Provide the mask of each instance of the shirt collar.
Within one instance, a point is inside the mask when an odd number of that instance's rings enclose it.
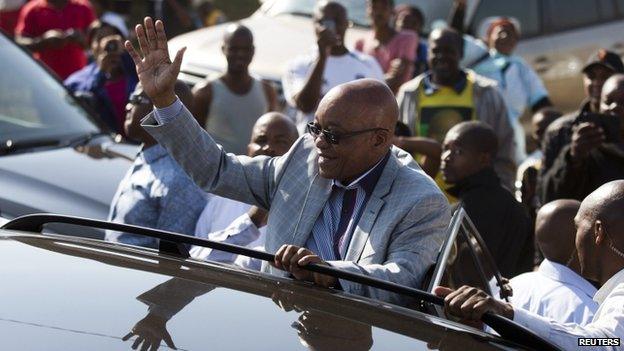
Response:
[[[553,280],[558,281],[566,285],[571,285],[578,288],[590,297],[593,297],[596,292],[596,288],[583,278],[567,266],[546,259],[545,258],[538,268],[539,273]]]
[[[333,180],[333,186],[340,187],[338,188],[352,189],[360,187],[368,194],[372,193],[373,190],[388,160],[390,155],[390,151],[388,151],[386,155],[372,167],[358,178],[354,180],[346,186],[337,180]]]
[[[149,147],[142,150],[141,153],[143,158],[147,164],[153,163],[157,160],[163,157],[168,155],[168,153],[166,149],[159,144],[155,144],[155,145]]]
[[[423,79],[423,83],[424,91],[425,95],[432,95],[440,89],[440,86],[431,81],[432,72],[428,71],[425,75]],[[452,88],[457,94],[461,94],[462,91],[466,88],[467,84],[467,73],[461,69],[460,74],[460,78],[455,84]]]
[[[619,285],[624,283],[624,269],[622,269],[608,280],[596,293],[594,297],[594,301],[598,302],[599,304],[603,303],[611,292]]]

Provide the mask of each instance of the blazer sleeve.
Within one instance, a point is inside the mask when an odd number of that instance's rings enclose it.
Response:
[[[430,266],[434,264],[438,253],[444,239],[445,232],[450,219],[450,209],[446,198],[440,193],[424,197],[417,203],[397,226],[391,236],[385,261],[381,264],[362,264],[350,261],[328,261],[331,266],[414,288],[420,288],[425,274]],[[413,300],[404,296],[341,279],[339,283],[345,292],[351,293],[402,305],[407,305]]]
[[[301,143],[302,139],[298,140],[288,153],[283,156],[274,158],[264,156],[252,157],[242,156],[226,153],[198,123],[189,111],[184,107],[172,121],[159,125],[152,112],[142,120],[142,126],[165,148],[174,159],[197,185],[204,190],[224,197],[258,206],[264,209],[269,209],[279,180],[294,151]]]

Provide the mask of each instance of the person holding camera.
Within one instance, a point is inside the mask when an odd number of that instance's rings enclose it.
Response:
[[[64,82],[65,86],[76,95],[80,95],[87,98],[89,102],[102,121],[113,131],[125,136],[123,125],[125,118],[125,109],[130,95],[134,90],[138,80],[131,59],[124,50],[123,45],[124,38],[119,29],[105,22],[96,22],[89,31],[90,43],[89,43],[93,56],[93,62],[70,76]]]
[[[547,130],[543,146],[544,156],[542,167],[540,171],[539,192],[543,204],[557,199],[566,198],[581,200],[604,183],[614,180],[624,178],[624,149],[622,145],[624,121],[624,65],[617,54],[600,49],[590,60],[583,70],[583,81],[588,98],[579,112],[560,118],[551,124]]]
[[[311,53],[297,58],[290,63],[282,80],[285,97],[290,106],[298,111],[296,118],[297,126],[300,134],[305,133],[307,124],[313,120],[313,115],[322,97],[334,87],[347,82],[363,78],[371,78],[384,81],[384,75],[381,68],[373,56],[351,51],[344,46],[345,33],[349,25],[346,8],[337,2],[321,2],[315,10],[314,19],[314,25],[318,47]]]

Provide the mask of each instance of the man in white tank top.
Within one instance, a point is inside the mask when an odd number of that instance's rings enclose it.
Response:
[[[198,121],[226,151],[236,154],[245,154],[248,142],[254,125],[258,117],[269,111],[275,111],[277,107],[277,95],[269,83],[251,76],[248,69],[254,54],[253,34],[248,28],[239,24],[233,24],[227,28],[223,40],[222,51],[227,61],[227,72],[217,77],[208,78],[193,89],[194,105],[191,111]]]

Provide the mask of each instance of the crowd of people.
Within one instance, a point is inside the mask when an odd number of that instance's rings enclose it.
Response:
[[[478,230],[502,275],[510,279],[513,296],[509,305],[473,287],[439,287],[435,293],[445,297],[447,312],[472,321],[488,311],[508,316],[562,347],[576,346],[576,337],[624,337],[624,221],[624,65],[617,54],[602,49],[592,55],[582,70],[586,99],[578,111],[563,115],[553,104],[538,74],[514,51],[521,36],[520,22],[503,16],[489,22],[485,38],[472,38],[462,27],[467,2],[455,0],[449,26],[423,33],[424,17],[419,9],[385,0],[369,0],[365,3],[373,28],[350,49],[343,40],[349,28],[347,9],[338,2],[319,2],[312,19],[317,42],[312,50],[292,59],[282,78],[284,98],[293,113],[285,115],[273,86],[248,71],[254,55],[253,31],[241,24],[230,24],[224,34],[221,53],[228,64],[224,72],[190,88],[177,79],[184,51],[170,59],[165,34],[168,23],[147,18],[136,29],[137,49],[128,39],[128,30],[104,2],[80,0],[35,0],[22,2],[14,29],[16,39],[56,73],[74,93],[85,95],[105,126],[143,147],[117,191],[110,209],[110,221],[144,226],[276,252],[276,260],[270,264],[193,246],[189,252],[195,259],[219,261],[311,281],[323,286],[403,304],[404,297],[301,269],[309,263],[324,264],[413,287],[420,287],[442,244],[452,209],[462,205]],[[157,248],[157,240],[110,231],[106,240]],[[524,113],[532,113],[530,132],[519,121]],[[534,139],[537,150],[526,150],[525,135]],[[180,12],[173,1],[166,1],[172,14]],[[171,25],[173,34],[182,29]]]

